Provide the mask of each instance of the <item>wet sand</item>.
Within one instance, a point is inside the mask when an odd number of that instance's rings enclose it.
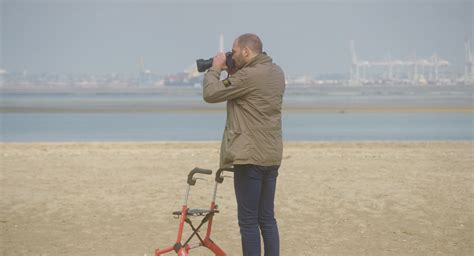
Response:
[[[290,142],[285,144],[284,157],[279,176],[276,203],[281,240],[281,255],[471,255],[474,250],[474,208],[473,141],[453,142]],[[217,169],[219,142],[171,142],[131,143],[49,143],[1,144],[0,167],[0,230],[1,234],[0,249],[3,255],[152,255],[155,248],[171,245],[175,239],[178,221],[171,216],[171,212],[180,208],[185,190],[186,174],[194,167]],[[228,177],[219,188],[217,201],[221,212],[215,216],[213,239],[231,255],[241,255],[232,180]],[[192,188],[189,207],[206,207],[211,199],[213,183],[211,179],[207,182],[201,180]],[[199,247],[191,255],[211,255]]]

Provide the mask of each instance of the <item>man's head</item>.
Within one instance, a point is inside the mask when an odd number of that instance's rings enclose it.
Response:
[[[262,43],[260,39],[257,35],[248,33],[249,34],[244,34],[238,37],[234,42],[232,51],[233,55],[233,60],[237,69],[240,69],[254,57],[262,52]]]

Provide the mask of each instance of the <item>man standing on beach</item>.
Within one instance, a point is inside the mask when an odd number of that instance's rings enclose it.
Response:
[[[243,256],[256,256],[261,254],[260,237],[260,230],[263,237],[265,256],[279,256],[279,236],[277,224],[274,215],[274,201],[277,176],[282,157],[282,149],[281,110],[285,84],[284,74],[281,68],[272,62],[271,58],[262,51],[262,42],[256,34],[243,34],[234,41],[232,52],[235,69],[227,71],[231,74],[227,79],[220,81],[220,72],[227,69],[225,53],[218,53],[213,59],[213,65],[205,75],[203,83],[203,97],[206,102],[213,103],[227,101],[227,119],[221,146],[220,157],[220,167],[234,167],[234,185],[238,208],[238,221],[241,235]]]

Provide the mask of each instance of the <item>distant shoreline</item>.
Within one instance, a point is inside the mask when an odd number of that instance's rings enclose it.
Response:
[[[84,89],[70,88],[0,88],[0,113],[144,113],[167,112],[225,112],[225,103],[211,104],[205,103],[202,98],[202,89],[193,87],[161,87],[157,88],[88,88]],[[400,112],[404,113],[417,112],[425,112],[429,113],[438,112],[474,112],[473,96],[474,86],[421,86],[387,85],[385,86],[326,86],[300,87],[288,86],[283,99],[283,111],[300,112],[342,113],[357,112]]]
[[[100,87],[96,87],[46,86],[0,86],[0,95],[3,94],[139,94],[146,93],[201,92],[202,87],[186,86],[170,86],[148,87],[114,87],[110,86]],[[398,85],[394,84],[354,85],[294,85],[290,84],[286,86],[286,92],[291,91],[314,92],[319,91],[323,92],[334,91],[373,91],[382,90],[403,92],[422,91],[456,91],[473,92],[474,85]]]
[[[177,108],[124,108],[46,108],[10,107],[4,108],[0,106],[0,113],[174,113],[172,112],[181,113],[221,113],[225,112],[225,108],[204,108],[206,107],[196,108],[183,107]],[[291,106],[283,108],[282,112],[303,112],[326,113],[339,113],[343,114],[348,113],[474,113],[474,107],[432,107],[428,108],[424,107],[354,107],[333,107],[329,108],[293,107]]]

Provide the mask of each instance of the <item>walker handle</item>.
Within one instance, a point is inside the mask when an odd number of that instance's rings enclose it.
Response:
[[[230,167],[225,167],[227,168],[219,168],[216,173],[215,181],[218,183],[222,183],[224,179],[224,177],[220,174],[224,171],[234,172],[234,168]]]
[[[192,186],[195,185],[197,179],[193,178],[194,174],[198,173],[203,174],[210,175],[212,174],[212,170],[204,169],[196,167],[197,168],[192,169],[188,175],[187,183]]]

